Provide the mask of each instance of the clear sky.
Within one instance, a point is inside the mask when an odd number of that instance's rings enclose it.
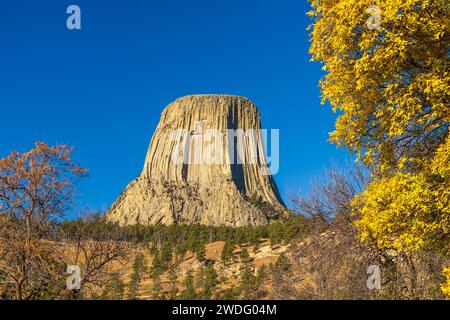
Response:
[[[222,93],[246,96],[256,103],[261,113],[263,128],[280,128],[280,170],[275,178],[285,201],[288,190],[307,190],[311,178],[320,175],[331,162],[341,162],[349,155],[327,142],[329,132],[333,130],[335,116],[328,106],[321,106],[318,82],[323,73],[319,64],[309,62],[307,27],[310,21],[306,14],[309,4],[304,0],[141,0],[114,1],[94,0],[38,0],[0,0],[0,156],[5,156],[13,150],[26,151],[38,140],[51,144],[62,143],[75,146],[74,159],[89,169],[90,176],[80,184],[79,204],[84,207],[106,209],[130,181],[140,173],[149,142],[164,107],[178,97],[189,94]],[[67,30],[66,25],[66,7],[76,3],[81,9],[81,30]]]

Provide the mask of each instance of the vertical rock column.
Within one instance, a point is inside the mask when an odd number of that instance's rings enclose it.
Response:
[[[129,184],[110,209],[108,219],[122,224],[193,223],[234,226],[259,225],[267,223],[271,210],[279,213],[286,212],[271,174],[265,175],[268,171],[262,138],[260,132],[260,117],[256,107],[248,98],[225,95],[194,95],[179,98],[164,109],[148,150],[141,175]],[[257,199],[264,205],[264,209],[259,205],[249,199]]]

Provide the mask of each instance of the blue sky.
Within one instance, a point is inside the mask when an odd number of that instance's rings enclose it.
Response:
[[[78,201],[81,207],[107,208],[129,182],[140,173],[149,142],[164,107],[178,97],[189,94],[220,93],[243,95],[254,101],[261,111],[263,128],[280,128],[280,171],[275,177],[284,200],[289,190],[307,190],[311,178],[320,175],[331,162],[342,162],[349,155],[327,142],[329,132],[333,130],[335,116],[328,106],[320,106],[320,94],[317,84],[323,74],[319,64],[309,62],[308,47],[308,2],[298,0],[209,0],[111,1],[95,0],[51,1],[47,0],[33,1],[1,0],[0,5],[0,157],[5,156],[13,150],[26,151],[38,140],[51,144],[63,143],[75,146],[74,159],[90,170],[90,176],[81,182]],[[82,15],[82,29],[70,31],[66,27],[66,8],[72,4],[80,5]]]

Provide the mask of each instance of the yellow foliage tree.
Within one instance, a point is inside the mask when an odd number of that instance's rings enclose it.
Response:
[[[331,141],[352,151],[372,169],[373,179],[365,191],[354,199],[354,208],[359,217],[356,223],[364,240],[373,239],[379,247],[399,250],[448,250],[450,238],[450,148],[449,132],[450,116],[450,2],[446,0],[316,0],[310,0],[313,9],[308,13],[313,18],[310,51],[313,59],[323,63],[326,74],[320,83],[324,102],[328,101],[339,116],[336,122],[336,129],[331,135]],[[450,298],[450,282],[441,288]]]
[[[363,240],[374,239],[380,248],[389,248],[399,251],[432,250],[437,251],[448,250],[450,242],[450,138],[437,150],[435,158],[430,162],[423,161],[416,166],[421,168],[416,173],[399,171],[394,174],[375,178],[365,191],[359,194],[354,200],[354,207],[360,215],[360,219],[355,222],[360,229]]]

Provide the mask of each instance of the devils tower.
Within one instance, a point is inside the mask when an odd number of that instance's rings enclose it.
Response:
[[[149,224],[196,223],[211,225],[241,226],[266,224],[270,220],[284,215],[286,211],[268,167],[261,131],[260,116],[256,106],[247,98],[228,95],[193,95],[180,98],[168,105],[164,110],[147,152],[143,170],[139,177],[130,183],[114,203],[108,213],[108,220],[118,222],[123,225],[139,223],[145,225]]]

